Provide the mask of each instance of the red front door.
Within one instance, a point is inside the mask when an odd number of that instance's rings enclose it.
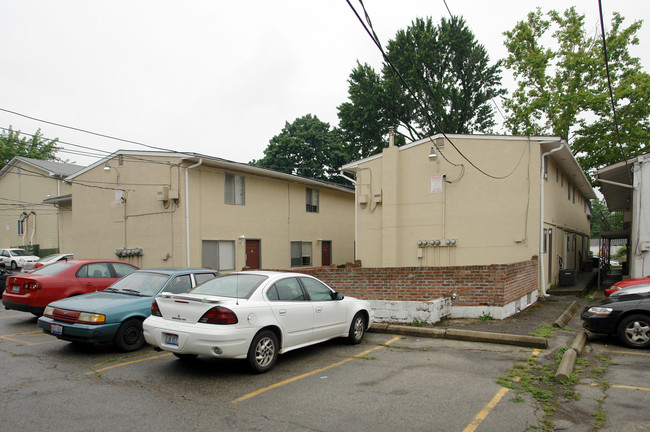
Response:
[[[246,239],[246,266],[250,269],[260,269],[260,240],[250,240]]]
[[[322,251],[322,266],[330,266],[331,264],[331,241],[322,241],[321,247]]]

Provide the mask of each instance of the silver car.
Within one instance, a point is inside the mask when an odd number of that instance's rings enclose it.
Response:
[[[59,253],[61,254],[54,254],[48,255],[42,258],[35,262],[25,262],[22,269],[24,273],[25,272],[33,270],[37,268],[57,262],[63,260],[74,259],[73,254]]]

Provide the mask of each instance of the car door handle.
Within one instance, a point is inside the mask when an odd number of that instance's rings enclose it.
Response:
[[[279,312],[280,316],[281,314],[282,316],[287,314],[287,310],[283,309],[280,309]]]
[[[323,308],[324,307],[316,307],[315,310],[316,313],[318,313],[322,312]]]

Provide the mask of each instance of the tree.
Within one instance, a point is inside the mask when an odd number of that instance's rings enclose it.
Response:
[[[500,87],[500,63],[490,66],[487,51],[478,43],[462,18],[454,17],[449,20],[443,18],[438,26],[434,26],[431,18],[417,19],[405,30],[398,31],[394,39],[387,43],[386,55],[402,78],[404,83],[388,64],[384,64],[381,75],[368,65],[357,64],[349,79],[349,101],[339,106],[340,125],[345,138],[356,152],[355,156],[365,157],[381,150],[385,144],[385,137],[390,126],[394,126],[402,137],[395,142],[399,145],[407,140],[416,140],[439,132],[456,133],[490,132],[495,124],[491,99],[505,93]]]
[[[286,122],[280,134],[272,138],[264,152],[264,157],[259,160],[252,160],[252,165],[273,169],[278,171],[310,178],[340,183],[348,183],[345,179],[338,175],[339,167],[347,162],[344,152],[339,130],[330,130],[329,124],[321,121],[315,116],[308,114],[290,123]]]
[[[600,238],[601,231],[618,231],[623,229],[623,212],[610,212],[606,204],[603,200],[597,199],[591,201],[591,207],[593,216],[591,219],[591,238]]]
[[[39,128],[31,137],[22,136],[21,131],[14,131],[10,125],[9,130],[0,132],[0,162],[1,166],[5,166],[13,157],[18,156],[44,160],[59,160],[56,156],[57,146],[58,139],[48,140],[43,138]]]
[[[639,20],[624,29],[622,25],[624,20],[618,13],[614,13],[606,42],[610,74],[620,136],[623,152],[618,145],[618,137],[611,105],[601,35],[587,35],[584,26],[585,17],[571,7],[562,14],[550,10],[547,20],[539,8],[527,15],[527,20],[518,22],[513,30],[504,33],[509,54],[503,64],[513,72],[519,86],[504,103],[507,113],[506,126],[511,133],[521,135],[555,135],[567,140],[583,169],[589,173],[602,166],[611,164],[646,152],[645,144],[650,138],[650,76],[642,70],[639,59],[629,55],[628,47],[639,43],[636,34],[642,26]],[[544,47],[540,42],[550,31],[556,48]]]

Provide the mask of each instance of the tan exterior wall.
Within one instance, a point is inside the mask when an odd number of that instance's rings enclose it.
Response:
[[[498,140],[484,141],[454,139],[454,144],[483,170],[494,176],[512,175],[504,179],[493,179],[482,174],[470,165],[447,142],[444,155],[455,164],[463,164],[465,168],[456,166],[439,156],[437,160],[429,160],[431,142],[409,147],[385,149],[382,157],[360,164],[357,176],[359,195],[368,195],[368,204],[358,204],[358,255],[364,266],[379,267],[424,266],[455,266],[511,263],[528,260],[537,253],[539,218],[539,190],[538,186],[539,160],[539,149],[524,140]],[[456,246],[418,247],[418,240],[439,240],[443,246],[451,239],[456,240]],[[441,193],[431,193],[432,178],[441,176],[452,183],[443,182]],[[374,198],[381,193],[381,204]]]
[[[558,283],[560,256],[564,269],[580,269],[580,262],[587,259],[590,222],[587,213],[587,201],[550,155],[547,180],[541,180],[541,140],[522,137],[494,137],[489,138],[453,136],[453,145],[440,137],[435,141],[440,150],[436,158],[429,158],[432,141],[418,142],[407,146],[385,148],[382,154],[359,162],[355,168],[357,180],[357,210],[358,232],[357,258],[367,267],[424,267],[508,264],[526,261],[540,254],[540,185],[544,188],[544,233],[548,245],[542,261],[546,287]],[[430,241],[439,241],[441,246],[431,246]],[[434,180],[441,177],[446,181],[435,184]],[[418,242],[427,241],[427,247],[418,246]],[[455,245],[446,246],[446,241],[456,241]]]
[[[17,162],[0,180],[0,195],[3,199],[0,211],[0,247],[31,245],[39,245],[40,249],[60,249],[59,222],[58,208],[54,205],[42,204],[42,201],[48,198],[70,193],[70,187],[59,180],[52,177],[46,172],[22,162]],[[18,236],[18,222],[23,212],[28,213],[33,212],[24,223],[24,236]]]
[[[142,248],[143,256],[120,258],[143,267],[202,266],[203,241],[214,240],[235,243],[235,269],[239,270],[246,265],[246,239],[260,241],[260,265],[266,268],[291,268],[290,241],[312,242],[312,265],[321,265],[320,239],[332,241],[332,264],[343,264],[354,259],[354,193],[337,190],[226,169],[205,163],[187,170],[189,196],[186,196],[186,171],[192,164],[176,158],[149,157],[134,159],[124,155],[122,166],[116,157],[108,162],[112,168],[106,172],[101,164],[73,179],[72,223],[73,235],[66,234],[66,239],[73,238],[75,256],[115,258],[115,250]],[[225,204],[225,173],[243,176],[245,180],[245,205]],[[306,210],[306,187],[319,189],[319,213],[309,213]],[[159,201],[158,194],[166,185],[178,199]],[[186,242],[188,222],[189,226],[189,249]],[[118,189],[126,190],[121,196]],[[186,216],[186,205],[190,210]]]

